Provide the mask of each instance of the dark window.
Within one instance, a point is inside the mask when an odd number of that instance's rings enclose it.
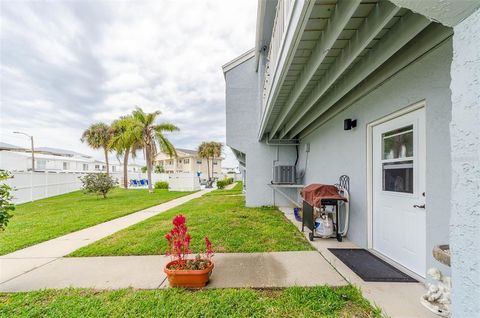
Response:
[[[386,191],[408,193],[413,193],[413,160],[408,161],[394,162],[382,164],[383,176],[383,190]]]

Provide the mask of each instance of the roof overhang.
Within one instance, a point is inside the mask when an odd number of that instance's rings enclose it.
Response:
[[[423,16],[397,6],[388,1],[376,0],[325,1],[319,0],[309,13],[308,20],[299,34],[299,43],[293,52],[283,78],[271,89],[277,92],[275,96],[265,104],[265,117],[259,132],[259,139],[295,139],[303,136],[306,131],[310,130],[320,121],[344,98],[376,71],[382,67],[398,52],[423,32],[440,32],[441,36],[432,36],[426,40],[431,48],[452,34],[450,29],[439,25],[431,30],[433,22]],[[409,54],[413,59],[416,54]]]
[[[255,49],[253,48],[230,61],[223,65],[222,68],[224,74],[241,64],[255,56]]]

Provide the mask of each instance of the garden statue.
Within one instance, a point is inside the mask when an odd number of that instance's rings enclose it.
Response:
[[[435,268],[431,268],[427,272],[432,278],[438,282],[437,284],[428,284],[428,290],[426,294],[421,297],[421,303],[430,310],[435,313],[443,317],[450,317],[450,306],[451,302],[450,298],[451,292],[451,281],[450,277],[444,276],[439,269]]]

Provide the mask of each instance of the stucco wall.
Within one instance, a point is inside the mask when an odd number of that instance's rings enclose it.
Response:
[[[266,185],[272,180],[272,166],[277,157],[277,147],[258,142],[257,137],[261,110],[259,97],[261,84],[259,77],[263,75],[262,67],[257,74],[255,70],[255,59],[251,58],[226,73],[226,122],[227,130],[226,135],[227,145],[246,154],[246,205],[250,207],[266,205],[273,205],[274,201],[273,190]],[[285,164],[293,164],[295,160],[295,148],[281,146],[278,150],[279,162]],[[275,203],[282,206],[291,205],[278,194],[275,198]]]
[[[302,143],[310,143],[310,151],[305,183],[336,183],[340,175],[345,174],[350,177],[351,199],[351,213],[349,238],[362,247],[367,247],[367,213],[366,130],[367,124],[407,106],[425,99],[427,104],[426,111],[426,127],[427,167],[426,171],[427,241],[427,267],[436,266],[448,273],[448,268],[435,261],[431,255],[433,244],[448,243],[449,206],[450,198],[450,169],[449,128],[451,103],[449,86],[450,82],[450,64],[452,56],[452,42],[448,40],[406,68],[372,92],[338,115],[304,139]],[[347,118],[357,119],[359,125],[353,131],[343,131],[343,120]],[[301,152],[300,164],[304,165],[305,153]]]
[[[451,68],[452,112],[451,136],[452,152],[452,192],[450,245],[452,250],[453,312],[453,317],[480,317],[480,123],[480,9],[454,28],[453,46],[454,54]]]

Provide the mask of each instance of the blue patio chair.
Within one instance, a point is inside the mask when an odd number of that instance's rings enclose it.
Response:
[[[140,186],[145,186],[145,184],[146,186],[145,179],[140,179]]]
[[[137,187],[138,185],[137,180],[133,179],[130,180],[130,185],[134,187]]]

